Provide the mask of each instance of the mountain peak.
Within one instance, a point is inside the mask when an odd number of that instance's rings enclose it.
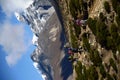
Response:
[[[18,20],[27,23],[29,25],[34,35],[33,36],[33,40],[32,38],[33,43],[36,47],[36,48],[32,54],[31,57],[32,61],[33,60],[35,68],[42,73],[42,75],[44,78],[44,80],[63,80],[64,77],[64,80],[68,80],[67,79],[72,72],[72,67],[71,63],[67,62],[69,61],[64,61],[66,62],[65,65],[63,60],[62,59],[66,56],[64,56],[65,54],[63,50],[63,46],[65,41],[64,40],[65,36],[64,38],[63,26],[62,26],[60,21],[58,17],[59,17],[60,13],[58,16],[57,13],[56,13],[54,8],[51,4],[52,2],[55,6],[54,0],[50,3],[48,0],[35,0],[32,4],[21,13],[15,13],[15,16],[16,14]],[[66,72],[65,73],[66,69],[71,69],[71,70],[69,70],[67,71],[71,71],[71,72]],[[68,68],[65,68],[66,65]],[[56,9],[58,9],[57,7]],[[65,58],[64,60],[66,60]],[[64,67],[65,69],[63,69]],[[63,75],[64,74],[66,75]]]

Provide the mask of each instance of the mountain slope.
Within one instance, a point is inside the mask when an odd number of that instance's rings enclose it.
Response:
[[[23,11],[18,13],[17,11],[15,14],[16,16],[19,21],[27,23],[30,27],[34,35],[33,38],[33,43],[36,47],[36,48],[31,56],[32,61],[33,60],[35,68],[42,73],[42,77],[43,76],[45,80],[72,80],[71,76],[72,72],[72,64],[68,61],[67,57],[68,57],[65,53],[63,48],[64,42],[65,44],[65,39],[63,26],[61,20],[59,9],[55,1],[53,0],[51,2],[51,3],[47,0],[35,0],[27,9]],[[55,9],[53,7],[54,5]],[[70,79],[69,77],[70,75]]]

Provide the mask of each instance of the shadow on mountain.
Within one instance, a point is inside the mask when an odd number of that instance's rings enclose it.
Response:
[[[64,53],[65,55],[61,61],[60,63],[61,69],[61,75],[63,79],[64,80],[68,80],[68,79],[73,73],[72,63],[68,60],[69,55],[67,53],[67,49],[64,49]],[[63,21],[61,15],[61,13],[60,12],[56,12],[58,13],[58,17],[61,23],[62,27],[62,31],[60,37],[61,45],[60,49],[61,47],[61,50],[63,50],[65,42],[66,42],[66,41],[65,37],[66,39],[65,32],[63,24]]]
[[[62,60],[60,64],[61,66],[61,75],[63,78],[63,80],[67,80],[72,74],[73,72],[72,63],[68,61],[68,55],[66,54]]]
[[[44,53],[41,53],[38,57],[37,55],[38,59],[36,59],[36,53],[35,55],[36,52],[34,50],[35,53],[31,55],[31,59],[35,62],[39,64],[36,65],[37,68],[41,73],[46,75],[47,77],[46,76],[45,80],[53,80],[52,71],[52,69],[49,63],[49,61],[47,57]]]
[[[43,53],[42,52],[40,57],[39,55],[39,68],[41,72],[42,70],[42,73],[47,75],[47,80],[53,80],[52,76],[53,78],[52,73],[52,69],[48,61],[49,61],[45,54]]]
[[[62,28],[61,34],[60,37],[61,45],[60,49],[65,51],[64,52],[65,55],[62,59],[60,63],[61,69],[61,75],[63,79],[64,80],[68,80],[68,79],[73,73],[72,63],[68,60],[69,55],[66,53],[68,52],[67,49],[64,49],[64,45],[66,41],[65,31],[64,28],[62,19],[59,18],[63,18],[59,15],[58,17],[61,22]],[[59,12],[59,14],[60,14],[60,13]],[[72,79],[71,78],[71,80],[72,80]]]

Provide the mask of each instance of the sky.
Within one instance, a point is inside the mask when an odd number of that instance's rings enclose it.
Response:
[[[35,48],[36,47],[32,45],[32,37],[33,35],[28,25],[23,23],[20,23],[16,18],[14,15],[14,12],[17,11],[23,10],[28,7],[28,5],[33,1],[29,0],[0,0],[0,80],[42,80],[41,74],[37,72],[33,65],[33,61],[31,60],[30,56]]]

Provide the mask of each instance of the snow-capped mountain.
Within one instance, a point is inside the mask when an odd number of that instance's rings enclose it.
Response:
[[[15,12],[16,18],[20,21],[25,23],[29,25],[33,33],[33,40],[32,38],[33,43],[36,47],[36,48],[33,53],[32,52],[31,59],[32,59],[34,63],[33,64],[37,70],[41,73],[42,73],[42,77],[45,79],[43,80],[73,80],[70,78],[68,79],[68,78],[72,73],[72,67],[71,63],[69,63],[63,49],[63,45],[65,41],[64,33],[63,28],[60,21],[58,16],[60,16],[54,11],[58,11],[55,9],[57,9],[56,4],[57,6],[56,1],[54,3],[54,0],[34,0],[32,4],[27,8],[24,10],[20,12]],[[49,2],[50,1],[52,2]]]
[[[53,7],[49,1],[47,0],[35,0],[28,8],[21,12],[15,12],[15,14],[18,20],[22,22],[24,22],[28,24],[35,35],[38,36],[39,34],[42,30],[45,25],[46,22],[55,11]]]

